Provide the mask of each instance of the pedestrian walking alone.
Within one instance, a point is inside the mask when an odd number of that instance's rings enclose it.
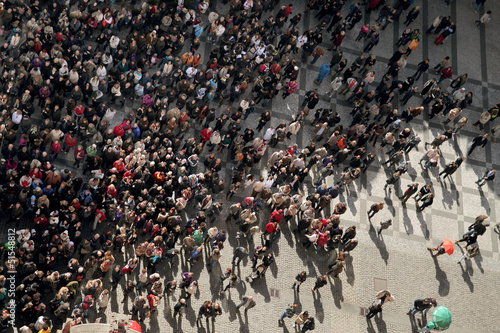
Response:
[[[370,319],[374,317],[378,313],[382,312],[382,307],[385,303],[389,302],[393,302],[395,299],[388,290],[383,290],[379,292],[378,292],[376,296],[376,299],[371,303],[373,304],[369,307],[369,311],[366,315],[367,318]]]
[[[476,184],[480,187],[482,187],[486,182],[487,181],[493,181],[495,177],[496,171],[495,169],[491,169],[486,172],[485,173],[481,178],[480,176],[476,182]]]
[[[382,231],[383,230],[388,229],[392,224],[392,219],[388,219],[380,223],[380,226],[377,232],[377,235],[380,236]]]
[[[314,293],[316,291],[320,288],[326,285],[327,283],[327,276],[325,275],[318,277],[317,278],[315,282],[315,284],[312,288],[311,286],[311,291]]]

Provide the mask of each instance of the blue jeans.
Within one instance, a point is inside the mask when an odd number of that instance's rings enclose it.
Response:
[[[282,320],[287,316],[287,312],[285,309],[281,315],[279,319],[280,321],[284,321]]]

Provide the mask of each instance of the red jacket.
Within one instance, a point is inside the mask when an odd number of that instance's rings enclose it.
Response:
[[[76,145],[76,139],[68,134],[68,136],[67,134],[64,141],[66,145],[66,146],[71,147],[72,147]]]
[[[443,79],[447,79],[451,77],[452,75],[452,66],[448,67],[446,67],[441,70],[441,76]]]
[[[75,160],[82,160],[84,158],[85,154],[85,153],[84,149],[80,149],[76,148],[73,153],[74,155]]]
[[[208,141],[210,139],[212,132],[213,131],[208,128],[206,128],[201,131],[201,135],[204,141]]]
[[[274,222],[280,223],[282,219],[282,213],[278,212],[280,211],[274,210],[276,211],[273,211],[270,217],[270,219],[273,223]]]
[[[319,247],[323,247],[328,241],[328,235],[325,234],[327,233],[319,233],[319,236],[317,240],[316,245]]]
[[[276,224],[272,222],[270,222],[266,224],[266,231],[269,235],[270,234],[276,230]]]

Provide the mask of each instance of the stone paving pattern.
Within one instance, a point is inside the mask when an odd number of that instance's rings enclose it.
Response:
[[[478,148],[453,176],[453,180],[438,181],[437,170],[430,171],[430,178],[421,172],[418,162],[424,151],[423,144],[410,153],[411,168],[391,195],[386,196],[382,188],[389,173],[377,160],[361,178],[352,185],[350,192],[344,192],[332,203],[347,202],[349,209],[340,219],[343,226],[357,225],[359,246],[346,260],[346,267],[339,280],[332,280],[314,297],[310,290],[316,277],[327,271],[327,265],[335,259],[335,252],[305,250],[288,228],[284,227],[281,239],[272,247],[276,260],[265,276],[251,285],[245,281],[223,296],[218,293],[219,266],[211,275],[198,262],[192,270],[200,284],[200,291],[191,301],[185,318],[173,321],[172,312],[179,293],[171,301],[164,297],[158,312],[145,322],[143,332],[293,332],[292,320],[285,318],[285,326],[278,327],[278,317],[288,304],[299,303],[299,310],[307,310],[317,319],[316,332],[389,332],[399,333],[412,331],[412,325],[406,313],[416,298],[434,296],[439,304],[449,307],[453,316],[452,333],[499,332],[496,288],[500,275],[499,237],[489,228],[479,240],[481,255],[457,266],[463,248],[456,247],[455,254],[432,259],[425,248],[439,244],[443,238],[458,239],[479,214],[489,214],[492,226],[497,222],[496,204],[500,188],[498,179],[479,190],[473,181],[488,168],[500,169],[499,145],[489,143],[483,151]],[[474,104],[462,113],[469,118],[469,124],[452,142],[443,144],[440,168],[466,151],[468,142],[479,133],[472,125],[482,111],[500,101],[500,67],[497,63],[500,2],[492,0],[487,2],[485,10],[493,10],[492,21],[478,30],[473,22],[483,13],[475,14],[468,1],[454,1],[449,7],[441,0],[417,1],[413,4],[421,6],[421,13],[411,27],[422,31],[420,47],[410,55],[407,66],[398,77],[403,79],[414,74],[418,62],[429,57],[432,68],[445,55],[451,55],[454,77],[467,72],[470,76],[465,90],[474,92]],[[268,107],[273,113],[272,125],[291,120],[301,104],[304,92],[316,87],[313,83],[319,66],[330,59],[332,53],[328,51],[315,65],[301,64],[298,90],[284,101],[278,96]],[[436,199],[433,206],[418,215],[411,199],[404,207],[396,197],[407,184],[413,182],[433,182]],[[397,48],[395,43],[404,29],[403,18],[381,33],[381,43],[371,51],[377,56],[375,87],[385,70],[388,59]],[[396,301],[385,305],[382,318],[373,320],[370,326],[362,314],[371,303],[378,289],[374,285],[374,278],[385,280]],[[451,15],[458,31],[441,46],[433,45],[433,38],[423,34],[436,15]],[[327,78],[318,89],[322,99],[317,107],[331,107],[342,115],[342,125],[349,125],[351,106],[346,103],[344,96],[329,98],[327,92],[332,78]],[[225,313],[212,325],[196,328],[195,321],[198,309],[208,299],[219,302]],[[412,121],[410,127],[427,141],[445,130],[440,115],[429,122],[425,116]],[[247,243],[234,238],[237,228],[224,224],[226,209],[215,225],[229,229],[228,246],[222,251],[221,268],[230,267],[233,247]],[[130,313],[132,299],[124,303],[123,291],[119,288],[113,294],[105,314],[98,313],[104,321],[115,313]],[[361,52],[363,44],[354,40],[360,28],[359,24],[347,34],[341,49],[350,64]],[[295,13],[305,13],[299,27],[302,31],[316,26],[315,12],[305,12],[306,1],[292,0]],[[254,295],[258,305],[246,315],[235,312],[235,306],[244,294]],[[287,145],[295,142],[302,146],[308,145],[313,136],[311,126],[305,125],[294,139],[286,141]],[[291,288],[295,275],[305,269],[309,277],[299,293],[294,295]],[[369,222],[366,213],[372,203],[384,200],[387,206]],[[186,267],[182,265],[171,270],[167,268],[159,270],[168,282],[173,277],[179,278]],[[377,238],[375,231],[379,222],[388,218],[393,218],[394,225]],[[261,163],[251,171],[257,175],[265,172],[264,166],[273,149],[269,148]],[[251,270],[251,262],[245,259],[237,271],[240,276],[247,276]],[[204,33],[201,52],[205,63],[210,50]],[[373,24],[379,13],[363,14],[363,22]],[[261,108],[245,122],[248,127],[255,126]],[[266,208],[258,217],[262,226],[267,222],[269,212]],[[230,183],[231,163],[226,160],[226,184]],[[428,78],[437,76],[425,73],[418,82],[419,89]],[[226,13],[227,8],[224,4],[213,2],[218,11]],[[418,106],[422,100],[415,96],[407,106]],[[332,46],[326,34],[323,46],[325,50]],[[67,165],[72,162],[61,157],[57,164]],[[123,259],[134,255],[133,250],[128,249]],[[352,0],[342,8],[344,17]],[[250,194],[248,190],[234,200]],[[224,193],[216,198],[224,202]],[[91,312],[90,319],[98,315]],[[273,289],[280,293],[276,298]],[[122,121],[117,114],[115,121]],[[117,255],[117,262],[124,261]],[[333,177],[337,182],[339,174]],[[278,145],[277,150],[286,146]]]

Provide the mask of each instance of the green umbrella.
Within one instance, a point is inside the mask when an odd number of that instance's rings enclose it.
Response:
[[[451,315],[448,308],[447,308],[443,306],[438,306],[433,313],[432,317],[432,321],[435,325],[435,329],[443,331],[449,328],[450,325],[452,320]]]

